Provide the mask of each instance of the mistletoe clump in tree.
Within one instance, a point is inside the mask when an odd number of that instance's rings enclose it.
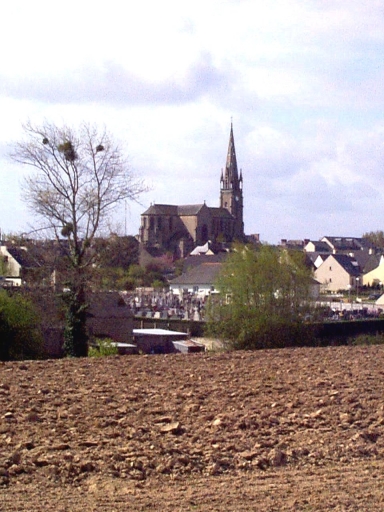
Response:
[[[66,310],[65,347],[66,355],[79,356],[87,356],[86,310],[87,306],[86,292],[87,276],[95,255],[90,248],[95,237],[106,227],[113,209],[123,201],[136,199],[146,188],[142,180],[137,178],[130,169],[122,151],[106,130],[100,131],[95,127],[83,123],[78,129],[46,123],[41,126],[34,126],[30,122],[23,126],[25,137],[14,146],[11,156],[14,161],[34,168],[34,172],[25,179],[23,190],[23,196],[31,212],[40,218],[43,227],[48,229],[58,240],[67,240],[63,246],[67,263],[68,285],[67,290],[63,295]]]

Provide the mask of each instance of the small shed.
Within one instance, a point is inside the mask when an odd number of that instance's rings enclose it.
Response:
[[[148,354],[163,354],[176,352],[174,342],[184,341],[188,339],[188,333],[182,332],[172,331],[164,329],[155,328],[153,329],[133,329],[133,342],[137,347],[137,351]]]
[[[174,341],[173,344],[177,352],[186,353],[192,353],[205,352],[206,348],[204,344],[200,343],[197,342],[193,340],[188,339],[186,340]]]

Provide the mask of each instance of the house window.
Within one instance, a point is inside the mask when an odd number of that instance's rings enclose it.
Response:
[[[330,271],[332,271],[332,267],[330,265],[329,270]]]

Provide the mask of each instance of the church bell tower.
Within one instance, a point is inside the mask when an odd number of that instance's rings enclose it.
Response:
[[[243,207],[243,180],[241,171],[238,173],[237,163],[233,132],[233,126],[231,121],[231,128],[225,170],[222,170],[220,182],[220,206],[227,209],[231,213],[235,220],[234,227],[234,233],[233,238],[239,240],[244,240]]]

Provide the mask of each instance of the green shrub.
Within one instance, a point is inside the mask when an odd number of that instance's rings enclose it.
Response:
[[[32,303],[28,300],[17,293],[13,295],[9,295],[5,290],[0,290],[0,360],[11,360],[34,359],[42,357],[43,353],[43,339],[40,325],[41,323],[38,315]]]
[[[358,335],[355,337],[348,339],[348,345],[373,345],[384,344],[384,334],[378,333],[374,334],[362,334]]]
[[[112,339],[108,338],[101,339],[96,339],[96,346],[89,348],[88,353],[88,357],[102,357],[116,355],[118,354],[118,349],[116,343]]]

